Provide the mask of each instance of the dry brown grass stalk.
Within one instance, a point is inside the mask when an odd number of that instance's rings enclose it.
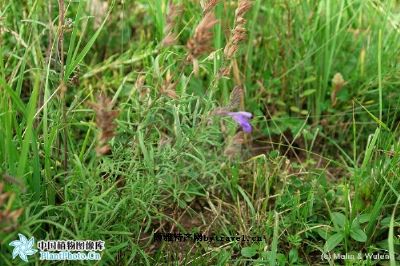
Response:
[[[59,14],[58,37],[58,51],[60,62],[61,67],[60,74],[60,86],[59,84],[61,103],[62,101],[62,119],[64,124],[63,135],[63,147],[64,145],[63,154],[64,154],[63,163],[65,174],[67,174],[68,166],[68,135],[67,130],[68,132],[67,119],[67,114],[65,98],[64,98],[67,90],[67,86],[64,82],[64,77],[65,73],[64,66],[64,32],[66,31],[65,16],[65,5],[64,0],[58,0],[59,10]],[[59,141],[59,146],[61,146],[61,141]]]
[[[97,155],[100,156],[105,155],[110,153],[111,149],[108,142],[115,134],[116,127],[115,120],[119,113],[119,111],[114,109],[113,102],[102,93],[97,97],[97,103],[89,103],[89,104],[96,114],[96,125],[100,131],[98,135],[98,143],[96,149]]]

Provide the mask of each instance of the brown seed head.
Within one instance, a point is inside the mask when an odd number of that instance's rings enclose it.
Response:
[[[160,88],[160,92],[165,95],[171,98],[176,99],[178,98],[178,96],[175,89],[176,89],[177,83],[178,82],[173,82],[172,76],[170,73],[170,71],[168,71],[161,87]]]
[[[235,12],[235,24],[234,28],[231,33],[231,37],[224,49],[224,53],[227,58],[230,59],[235,55],[239,47],[240,42],[241,42],[246,39],[247,35],[246,32],[245,23],[246,25],[246,20],[244,16],[249,9],[250,9],[252,4],[251,1],[247,0],[240,0],[237,8]]]
[[[187,59],[190,61],[211,50],[211,42],[213,37],[212,28],[219,21],[215,17],[214,13],[208,11],[202,19],[196,28],[193,37],[188,41],[187,45],[188,51],[189,49],[189,54]]]
[[[218,0],[211,0],[207,2],[203,7],[203,12],[204,14],[209,12],[215,7],[218,2]]]
[[[119,113],[119,111],[113,109],[113,105],[111,99],[107,98],[104,94],[100,93],[97,98],[97,103],[88,103],[96,113],[96,125],[100,132],[98,136],[98,145],[96,149],[98,155],[105,155],[110,152],[110,148],[108,142],[115,134],[116,127],[115,120]]]
[[[240,0],[237,8],[235,12],[235,15],[237,19],[243,17],[246,12],[249,11],[252,5],[251,1],[247,0]]]

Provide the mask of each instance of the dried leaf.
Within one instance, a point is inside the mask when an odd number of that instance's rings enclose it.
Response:
[[[110,155],[111,153],[111,146],[110,148],[109,144],[105,144],[101,146],[99,144],[97,148],[96,146],[96,154],[99,156]]]
[[[12,222],[16,222],[21,215],[22,215],[23,211],[23,209],[21,208],[10,212],[8,216],[9,218],[10,219],[14,221]]]

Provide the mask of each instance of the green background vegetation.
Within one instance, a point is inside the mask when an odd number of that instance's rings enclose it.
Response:
[[[37,0],[16,1],[0,0],[0,174],[9,196],[1,211],[24,209],[11,231],[0,231],[0,265],[15,265],[20,259],[12,260],[10,243],[20,233],[40,239],[101,239],[107,243],[99,265],[184,265],[308,265],[343,263],[350,265],[394,264],[400,250],[400,215],[396,210],[400,197],[399,97],[400,73],[400,2],[392,0],[306,0],[252,1],[252,7],[246,15],[247,38],[240,46],[235,58],[239,80],[245,89],[245,110],[253,114],[253,132],[245,137],[244,144],[236,143],[235,156],[226,156],[226,148],[233,143],[237,125],[228,118],[210,115],[215,108],[228,105],[230,93],[239,82],[232,77],[218,78],[218,70],[224,65],[223,50],[233,24],[236,1],[222,1],[214,8],[218,22],[213,29],[213,51],[199,58],[199,74],[194,76],[192,64],[184,63],[187,55],[186,44],[203,16],[199,1],[174,1],[184,6],[174,28],[178,35],[177,43],[169,48],[160,45],[165,33],[167,2],[162,0],[108,1],[108,7],[94,15],[90,6],[97,8],[105,1],[65,1],[64,48],[64,68],[59,55],[59,14],[57,1]],[[119,111],[115,136],[110,142],[111,154],[96,157],[98,129],[95,122],[95,114],[88,102],[95,102],[98,92],[106,93]],[[192,243],[153,242],[154,232],[170,232],[216,234],[226,236],[245,235],[266,237],[262,242]],[[391,254],[391,261],[321,261],[322,252],[347,254],[368,253]],[[175,99],[159,92],[168,74],[177,83]],[[334,95],[333,76],[339,72],[347,83]],[[28,258],[38,264],[39,255]]]

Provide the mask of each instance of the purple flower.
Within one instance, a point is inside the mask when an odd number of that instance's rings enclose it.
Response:
[[[226,114],[230,116],[236,122],[241,126],[244,132],[249,133],[252,131],[252,127],[249,121],[252,117],[252,114],[248,112],[241,111],[239,112],[227,112]]]

